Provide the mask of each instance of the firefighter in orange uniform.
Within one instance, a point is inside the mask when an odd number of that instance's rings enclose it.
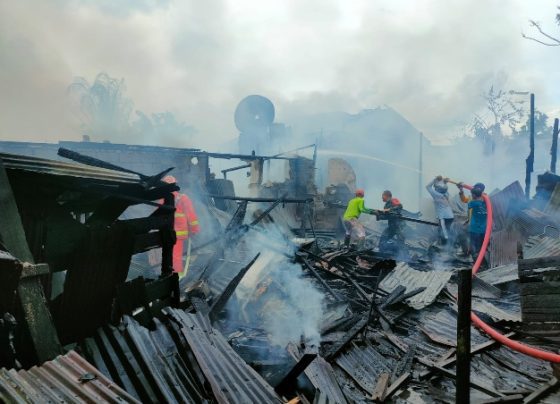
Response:
[[[174,228],[177,240],[173,250],[173,271],[178,273],[181,278],[184,274],[183,252],[185,241],[192,235],[199,233],[200,229],[198,219],[191,200],[187,195],[174,191],[175,209]],[[169,175],[163,178],[163,181],[167,183],[176,183],[176,179],[172,176]]]

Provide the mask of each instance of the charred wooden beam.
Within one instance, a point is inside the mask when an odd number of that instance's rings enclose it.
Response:
[[[499,343],[492,339],[477,345],[472,348],[470,352],[472,356],[473,355],[484,351],[493,347]],[[456,355],[449,358],[439,362],[438,363],[439,366],[446,367],[455,363],[457,359]],[[419,373],[419,378],[422,380],[429,376],[433,373],[432,370],[427,370]],[[514,331],[506,334],[504,335],[509,338],[515,335]]]
[[[169,168],[153,176],[148,176],[132,170],[92,157],[61,147],[58,151],[57,155],[83,164],[100,168],[129,173],[138,175],[145,183],[152,185],[159,181],[175,167]]]
[[[270,212],[284,200],[286,199],[287,194],[285,194],[276,200],[264,211],[255,219],[251,222],[249,226],[251,227],[256,225],[257,224],[267,216],[268,216]]]
[[[325,288],[337,301],[344,301],[344,299],[335,291],[328,284],[320,275],[315,269],[302,255],[298,255],[302,260],[305,266],[311,273]]]
[[[387,389],[389,385],[390,379],[390,375],[387,373],[381,373],[377,381],[377,383],[372,395],[372,400],[377,401],[383,401],[385,397]]]
[[[279,383],[274,389],[279,395],[283,396],[287,396],[291,393],[295,391],[297,379],[305,370],[318,355],[315,353],[305,353],[286,375]]]
[[[227,179],[227,173],[235,171],[246,168],[250,168],[251,166],[251,164],[243,164],[245,165],[241,165],[237,166],[222,170],[221,171],[224,177],[224,179]]]
[[[245,267],[241,269],[237,275],[231,280],[222,293],[214,302],[210,308],[209,317],[214,321],[219,313],[225,306],[227,302],[245,275],[260,256],[259,252]]]
[[[208,194],[208,197],[216,199],[234,200],[238,201],[257,202],[275,202],[280,201],[277,203],[306,203],[313,200],[312,198],[304,198],[306,199],[298,198],[289,198],[283,197],[279,199],[277,198],[269,198],[249,197],[231,196],[227,196]]]
[[[31,341],[19,340],[20,349],[27,352],[25,360],[29,364],[37,361],[41,363],[52,359],[63,352],[49,311],[47,307],[47,302],[40,279],[36,276],[30,276],[20,279],[17,291],[17,295],[22,316],[21,321],[27,331],[21,335],[27,334]],[[21,219],[7,174],[1,159],[0,160],[0,239],[9,252],[22,262],[34,264],[35,262],[27,242]]]
[[[470,401],[470,388],[469,383],[470,379],[471,319],[471,303],[472,281],[472,274],[470,269],[463,269],[459,271],[458,296],[457,333],[457,351],[456,402],[460,404],[468,404]]]
[[[552,390],[557,388],[560,384],[558,380],[554,377],[536,390],[531,394],[524,399],[523,402],[525,404],[535,403],[540,401],[540,398]]]
[[[559,124],[559,120],[557,117],[554,121],[553,136],[551,150],[551,163],[550,170],[552,173],[556,173],[556,168],[558,149]]]
[[[348,343],[352,341],[357,334],[361,332],[363,328],[367,325],[368,318],[365,315],[361,320],[356,323],[341,339],[336,342],[322,355],[325,359],[330,360],[334,359],[345,347]]]
[[[406,372],[394,381],[387,389],[383,398],[383,400],[385,400],[391,397],[403,384],[404,383],[411,377],[411,372]]]
[[[534,170],[535,143],[535,132],[534,128],[535,112],[535,98],[534,94],[530,94],[530,99],[530,152],[526,160],[526,166],[525,189],[525,195],[528,200],[530,196],[531,180],[531,175]]]

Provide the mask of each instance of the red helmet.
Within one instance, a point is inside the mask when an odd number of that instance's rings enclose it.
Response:
[[[175,178],[176,177],[170,176],[172,175],[167,175],[161,180],[164,182],[170,184],[176,183],[177,182]]]
[[[365,194],[364,189],[358,188],[360,189],[356,189],[355,194],[357,196],[361,196],[362,198]]]

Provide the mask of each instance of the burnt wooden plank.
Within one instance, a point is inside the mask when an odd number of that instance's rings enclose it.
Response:
[[[544,295],[549,294],[556,295],[560,294],[560,282],[533,282],[527,283],[521,285],[520,291],[520,295]]]
[[[525,397],[521,394],[512,394],[514,395],[509,395],[502,397],[485,400],[479,402],[479,404],[488,404],[507,403],[519,403],[523,402],[523,397]]]
[[[367,324],[368,320],[367,316],[364,315],[341,339],[333,344],[323,355],[325,359],[330,360],[340,353],[344,348]]]
[[[279,395],[287,397],[289,394],[294,392],[296,388],[297,379],[305,370],[318,355],[315,353],[305,353],[284,377],[274,389]]]
[[[548,307],[551,308],[558,307],[560,300],[560,295],[550,295],[545,294],[541,295],[527,295],[521,296],[521,306],[523,309],[527,307],[527,308],[531,307],[538,308],[544,308]]]
[[[27,342],[25,336],[19,343],[23,352],[27,352],[26,360],[32,363],[36,360],[41,363],[52,359],[63,352],[48,308],[42,285],[38,277],[28,277],[20,280],[17,292],[20,308],[23,318],[21,319],[31,341]],[[0,239],[9,252],[21,261],[33,264],[34,260],[28,245],[23,228],[21,219],[7,174],[1,159],[0,160]],[[31,349],[27,348],[31,344]]]
[[[385,397],[389,384],[390,380],[390,375],[387,373],[382,373],[379,377],[375,388],[372,394],[372,400],[377,401],[383,401]]]
[[[538,402],[540,398],[552,390],[558,388],[559,382],[554,376],[553,378],[533,392],[533,393],[526,397],[523,401],[524,404],[528,404]]]
[[[209,315],[212,320],[215,320],[220,311],[224,308],[227,302],[243,278],[249,270],[259,257],[261,253],[258,253],[245,267],[241,269],[237,275],[231,280],[222,293],[219,297],[215,300],[210,309]]]
[[[473,355],[484,351],[498,344],[496,340],[491,339],[483,343],[477,345],[471,348],[471,355]],[[442,361],[437,362],[438,366],[446,367],[456,362],[456,354]],[[432,374],[432,370],[427,370],[420,373],[419,376],[420,379],[423,379],[427,377]],[[514,336],[515,334],[514,332],[511,332],[504,335],[509,338]]]
[[[411,377],[411,372],[407,372],[403,374],[392,383],[387,389],[385,394],[383,398],[385,400],[391,397],[397,390],[399,388]]]
[[[136,235],[135,238],[133,252],[134,254],[143,252],[147,251],[151,249],[158,248],[162,245],[163,238],[160,231],[155,231],[157,232],[153,232],[142,234]]]
[[[18,286],[23,266],[21,264],[17,259],[10,254],[0,251],[0,313],[10,312],[11,313],[15,313],[16,301],[16,290]]]
[[[133,250],[134,236],[131,230],[125,225],[121,223],[116,223],[109,227],[101,227],[89,228],[87,234],[74,253],[71,265],[66,277],[65,285],[55,316],[61,339],[65,341],[73,341],[92,335],[98,327],[110,321],[113,301],[116,294],[116,286],[125,281],[128,271]]]
[[[558,256],[553,256],[523,259],[518,260],[518,268],[520,272],[526,270],[551,267],[560,266],[560,255]]]

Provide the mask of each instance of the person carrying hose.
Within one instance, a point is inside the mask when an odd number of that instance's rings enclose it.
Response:
[[[426,187],[427,190],[433,198],[436,212],[436,216],[440,224],[440,239],[442,245],[446,245],[451,239],[451,227],[454,220],[454,214],[450,204],[447,183],[450,180],[439,175],[432,180]]]
[[[400,245],[404,244],[404,237],[402,233],[403,224],[401,219],[399,217],[403,209],[403,206],[399,200],[393,196],[391,190],[385,190],[382,194],[382,200],[385,204],[383,210],[375,211],[378,216],[378,220],[387,220],[388,224],[387,227],[382,234],[379,241],[379,250],[386,252],[395,249],[391,247],[391,242],[395,241],[397,242],[396,247],[398,251]],[[397,251],[392,251],[396,253]]]
[[[345,212],[343,216],[343,222],[345,230],[345,236],[344,243],[347,248],[350,246],[351,237],[354,232],[358,240],[357,247],[359,250],[363,247],[365,240],[365,230],[363,226],[358,220],[362,212],[363,213],[372,213],[372,210],[365,207],[364,197],[365,193],[363,189],[357,189],[355,192],[355,197],[349,201]]]
[[[468,218],[470,242],[470,253],[475,262],[481,249],[481,248],[486,230],[487,214],[486,204],[483,199],[482,195],[485,189],[484,184],[480,183],[475,184],[471,191],[471,196],[470,198],[464,195],[462,184],[460,182],[457,186],[460,188],[460,197],[463,202],[468,204]]]

